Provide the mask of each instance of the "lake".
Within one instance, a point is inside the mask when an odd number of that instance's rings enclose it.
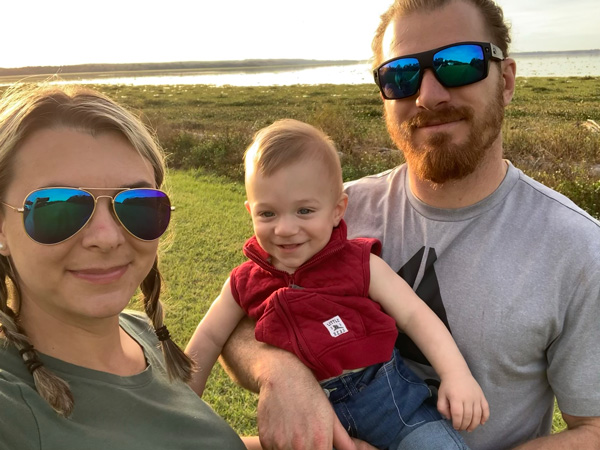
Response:
[[[238,86],[260,86],[305,84],[309,85],[324,84],[355,84],[374,83],[369,63],[351,65],[329,66],[259,72],[254,71],[250,72],[184,71],[168,71],[142,75],[129,73],[109,74],[86,74],[79,76],[71,75],[68,80],[57,82],[64,84],[78,83],[83,84],[167,85],[190,85],[201,84],[221,86],[225,85]],[[526,54],[514,54],[517,64],[517,77],[539,77],[600,76],[600,53]]]

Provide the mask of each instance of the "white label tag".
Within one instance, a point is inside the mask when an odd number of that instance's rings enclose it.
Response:
[[[342,320],[339,316],[336,316],[322,323],[327,328],[330,333],[332,337],[337,337],[343,334],[349,332]]]

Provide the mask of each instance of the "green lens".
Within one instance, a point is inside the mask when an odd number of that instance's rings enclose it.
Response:
[[[94,210],[94,199],[89,193],[77,189],[65,188],[49,188],[35,191],[28,196],[25,201],[23,216],[25,230],[32,239],[43,244],[55,244],[63,241],[74,235],[86,224]]]
[[[485,61],[482,47],[478,45],[466,44],[447,48],[436,53],[433,58],[433,65],[438,79],[445,87],[456,87],[471,84],[481,80],[485,78]]]
[[[379,70],[379,78],[381,88],[386,98],[399,99],[415,95],[419,88],[420,76],[420,68],[419,61],[415,58],[402,58],[391,62],[383,66]]]
[[[116,215],[125,228],[133,235],[142,240],[154,240],[160,237],[166,230],[170,221],[171,209],[171,205],[168,197],[164,192],[153,189],[131,189],[119,193],[114,200],[114,206]]]

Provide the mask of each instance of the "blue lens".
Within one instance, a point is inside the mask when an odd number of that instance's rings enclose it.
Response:
[[[389,98],[402,98],[414,95],[418,90],[420,82],[420,68],[419,61],[415,58],[404,58],[392,61],[379,69],[379,82],[384,95]]]
[[[171,211],[171,205],[168,197],[164,192],[153,189],[133,189],[120,192],[114,197],[114,206],[115,212],[119,220],[122,224],[131,234],[140,239],[145,240],[154,240],[160,237],[166,230],[170,221]]]
[[[32,193],[25,199],[23,217],[25,230],[30,237],[41,244],[53,244],[63,241],[76,233],[86,224],[94,210],[95,201],[92,195],[84,191],[70,188],[51,188],[38,190]]]
[[[485,76],[485,63],[483,49],[478,45],[466,45],[466,44],[447,48],[436,53],[433,58],[433,65],[438,79],[445,87],[458,87],[473,83],[482,80]]]

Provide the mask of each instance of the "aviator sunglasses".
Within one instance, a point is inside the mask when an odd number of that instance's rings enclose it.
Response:
[[[419,53],[394,58],[385,62],[373,71],[375,81],[385,99],[392,100],[401,99],[415,95],[419,90],[425,69],[431,69],[438,81],[445,87],[459,87],[475,83],[487,78],[490,60],[499,61],[505,60],[502,52],[495,44],[479,42],[461,42]]]
[[[23,207],[18,208],[3,202],[1,203],[19,213],[23,213],[23,222],[26,233],[36,242],[47,245],[60,243],[74,236],[89,222],[94,213],[99,198],[110,198],[115,216],[125,229],[134,237],[143,241],[151,241],[159,238],[166,230],[169,223],[172,209],[174,210],[166,193],[160,190],[147,188],[133,188],[129,189],[117,188],[121,191],[112,196],[102,195],[96,197],[89,191],[98,190],[112,190],[112,188],[84,188],[50,187],[35,190],[28,194],[23,203]]]

